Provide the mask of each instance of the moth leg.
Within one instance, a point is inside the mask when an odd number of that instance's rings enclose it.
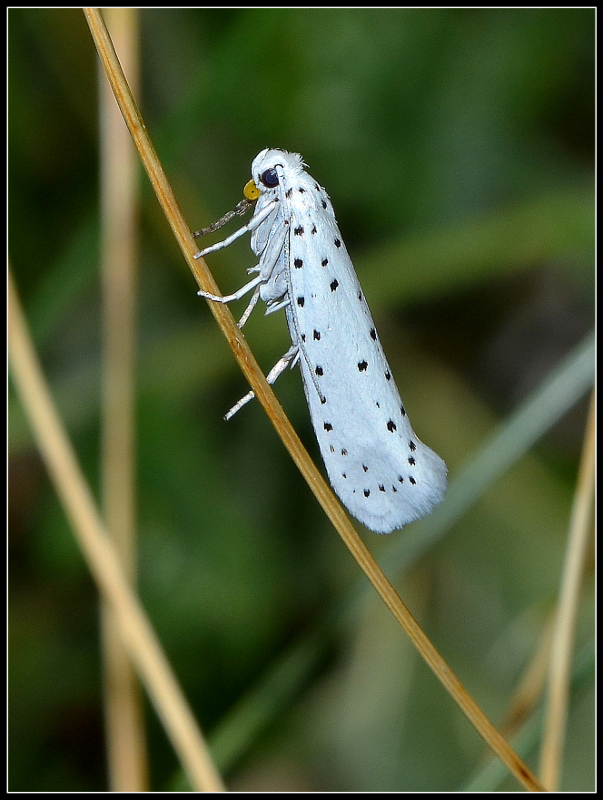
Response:
[[[200,290],[196,293],[200,296],[213,301],[223,303],[228,303],[232,301],[240,299],[259,284],[264,279],[259,275],[258,275],[242,287],[236,292],[230,295],[224,296],[219,296]]]
[[[299,347],[293,344],[290,349],[279,360],[270,371],[266,377],[268,384],[273,385],[276,380],[289,365],[293,366],[297,361],[299,357]],[[253,389],[243,397],[228,411],[224,417],[227,422],[235,414],[255,396]]]
[[[263,222],[275,208],[280,200],[276,199],[266,206],[259,214],[255,215],[249,223],[236,231],[231,235],[222,241],[217,243],[194,254],[195,259],[201,258],[210,253],[224,248],[230,245],[235,240],[249,231],[253,230]]]
[[[240,330],[246,323],[257,303],[260,297],[260,289],[261,288],[257,287],[254,292],[248,305],[245,311],[237,324]]]
[[[290,298],[287,298],[277,303],[273,303],[267,306],[265,313],[266,316],[280,310],[290,304]]]

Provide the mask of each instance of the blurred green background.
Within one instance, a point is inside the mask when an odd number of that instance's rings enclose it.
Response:
[[[594,9],[256,9],[141,11],[141,108],[152,138],[192,230],[207,225],[238,203],[254,156],[267,145],[300,152],[330,196],[415,431],[448,463],[451,481],[493,429],[532,393],[593,328],[594,314]],[[225,424],[221,415],[247,390],[141,173],[137,428],[137,466],[140,594],[202,727],[221,742],[218,757],[230,789],[456,791],[478,770],[484,745],[413,650],[383,605],[369,591],[357,604],[345,599],[364,580],[256,403]],[[91,486],[98,495],[100,330],[97,59],[82,10],[11,9],[8,13],[9,239],[11,264],[47,376]],[[556,598],[586,413],[585,397],[459,519],[436,536],[412,568],[388,573],[421,625],[495,724],[501,724],[511,695]],[[18,791],[106,790],[96,593],[11,388],[9,394],[9,789]],[[575,647],[586,666],[574,681],[561,788],[577,791],[594,788],[594,700],[592,662],[593,576],[589,564]],[[256,311],[244,330],[266,371],[288,347],[284,318]],[[180,787],[178,764],[151,708],[147,716],[154,790]],[[282,376],[275,390],[312,456],[319,458],[297,369]],[[246,238],[208,260],[223,292],[235,291],[254,262]],[[254,734],[239,726],[235,704],[268,679]],[[429,520],[385,538],[362,530],[378,560],[416,530],[429,531]],[[531,745],[524,754],[535,769],[538,751]],[[510,778],[491,788],[517,788]]]

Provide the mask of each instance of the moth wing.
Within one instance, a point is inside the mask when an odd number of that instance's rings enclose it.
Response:
[[[428,514],[443,497],[446,486],[446,467],[443,461],[417,438],[412,429],[381,346],[369,309],[332,213],[319,216],[314,203],[293,208],[290,229],[290,280],[291,308],[287,316],[293,340],[300,344],[300,366],[309,409],[323,459],[333,488],[353,515],[374,531],[388,533]]]

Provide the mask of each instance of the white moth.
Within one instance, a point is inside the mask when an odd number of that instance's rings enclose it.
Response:
[[[270,384],[288,367],[299,363],[311,418],[331,484],[342,502],[357,519],[375,532],[388,533],[430,513],[443,498],[446,487],[446,467],[442,459],[420,441],[412,429],[387,362],[366,301],[343,241],[326,191],[306,171],[301,155],[276,149],[265,149],[252,161],[252,179],[244,189],[248,200],[257,200],[251,221],[226,239],[195,254],[197,258],[227,246],[247,231],[251,231],[251,248],[260,262],[247,272],[258,274],[237,292],[224,298],[200,291],[200,295],[217,302],[230,302],[254,291],[248,306],[238,325],[242,328],[260,297],[267,305],[266,314],[284,308],[292,345],[266,377]],[[227,420],[254,396],[251,391],[226,414]],[[242,209],[242,205],[206,230],[214,230]]]

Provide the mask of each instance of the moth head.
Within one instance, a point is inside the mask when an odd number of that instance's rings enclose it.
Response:
[[[275,189],[288,175],[302,171],[303,167],[303,161],[300,155],[282,150],[267,148],[258,154],[252,165],[252,179],[245,188],[245,196],[250,200],[254,200],[262,193]]]
[[[246,199],[251,201],[256,200],[264,189],[271,189],[276,187],[279,183],[279,176],[276,167],[269,167],[260,174],[257,181],[253,179],[248,182],[244,188],[244,195]]]
[[[282,164],[267,168],[260,176],[260,182],[267,188],[274,188],[278,185],[279,181],[279,177],[276,166],[278,166],[282,168]]]

